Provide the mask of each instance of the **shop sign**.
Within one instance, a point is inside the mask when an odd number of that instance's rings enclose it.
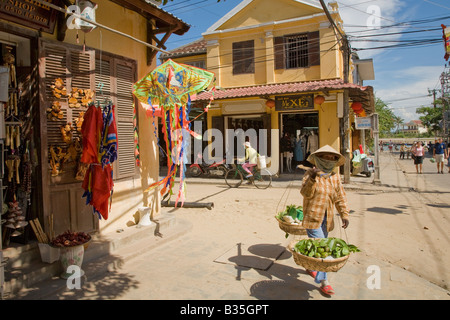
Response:
[[[279,96],[275,97],[275,110],[278,111],[302,110],[307,109],[314,109],[314,97],[311,93],[306,95],[299,95]]]
[[[53,33],[56,19],[56,11],[49,7],[33,0],[0,0],[0,18],[9,21],[13,22],[35,29],[50,33]],[[50,3],[54,3],[54,0],[46,0]]]
[[[367,129],[371,129],[372,127],[371,123],[372,125],[371,117],[356,117],[355,120],[355,128],[361,130]]]

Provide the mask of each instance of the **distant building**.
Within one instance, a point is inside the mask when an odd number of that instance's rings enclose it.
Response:
[[[400,132],[407,133],[417,133],[421,134],[423,133],[427,133],[428,129],[424,126],[420,120],[412,120],[407,123],[403,124],[403,128],[399,130]]]

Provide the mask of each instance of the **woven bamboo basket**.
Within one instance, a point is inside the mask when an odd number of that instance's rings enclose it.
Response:
[[[348,259],[349,255],[339,258],[330,259],[326,259],[310,257],[303,255],[295,251],[294,247],[297,241],[292,241],[288,247],[292,254],[296,264],[301,266],[308,270],[327,272],[336,272],[344,266]]]
[[[279,223],[279,228],[289,234],[294,235],[306,235],[306,229],[301,225],[295,225],[287,223],[277,218],[276,219]]]

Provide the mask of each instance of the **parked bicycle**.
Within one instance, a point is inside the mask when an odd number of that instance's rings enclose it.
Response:
[[[252,176],[247,179],[256,187],[260,189],[264,189],[268,188],[271,184],[272,180],[272,175],[269,170],[265,169],[258,169],[256,165],[252,169]],[[232,168],[227,172],[225,176],[225,180],[228,186],[232,188],[238,188],[242,183],[245,178],[248,174],[240,164],[232,165]]]

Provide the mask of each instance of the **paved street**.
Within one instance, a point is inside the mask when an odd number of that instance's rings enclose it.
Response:
[[[450,299],[448,288],[450,284],[448,238],[450,201],[447,187],[450,174],[435,174],[435,165],[426,159],[424,163],[424,174],[417,176],[412,160],[397,160],[398,155],[385,152],[381,154],[381,185],[372,184],[373,177],[353,177],[346,188],[351,210],[350,227],[344,233],[336,219],[336,227],[330,236],[337,236],[361,248],[362,252],[351,255],[346,265],[338,272],[329,274],[329,280],[336,292],[332,298],[322,295],[313,280],[293,259],[286,247],[295,237],[285,238],[285,233],[279,229],[274,215],[289,204],[301,204],[299,189],[301,173],[283,181],[274,181],[273,186],[266,190],[259,190],[252,186],[243,185],[237,189],[230,189],[221,181],[208,181],[204,179],[189,179],[187,189],[187,202],[214,202],[212,210],[188,208],[163,208],[163,215],[175,215],[176,224],[154,237],[155,232],[128,247],[118,248],[109,259],[104,258],[84,264],[83,268],[86,272],[81,289],[67,289],[65,281],[57,278],[39,284],[18,294],[14,299],[50,299],[179,300],[332,300]],[[99,271],[102,265],[110,262],[109,272]]]

